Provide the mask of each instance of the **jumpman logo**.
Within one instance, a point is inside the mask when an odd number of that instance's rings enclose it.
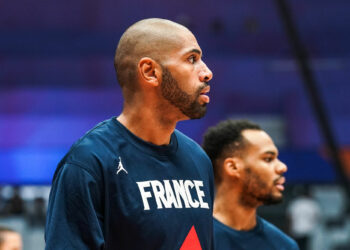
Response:
[[[119,157],[119,163],[116,174],[118,175],[121,170],[122,172],[122,170],[127,174],[128,174],[127,170],[124,168],[121,160],[121,157]]]

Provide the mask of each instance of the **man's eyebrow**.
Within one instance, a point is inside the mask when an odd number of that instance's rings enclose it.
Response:
[[[267,151],[263,153],[265,154],[269,154],[274,156],[278,154],[277,153],[273,151]]]
[[[192,49],[186,53],[185,54],[195,53],[201,55],[202,55],[202,51],[201,51],[198,49]]]

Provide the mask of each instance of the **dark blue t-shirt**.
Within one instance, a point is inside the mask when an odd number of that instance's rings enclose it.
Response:
[[[214,218],[214,241],[216,250],[284,250],[298,250],[299,248],[296,242],[276,227],[270,223],[260,217],[257,217],[257,224],[255,228],[249,231],[238,231],[230,227],[225,225]]]
[[[213,195],[213,178],[211,162],[200,146],[177,130],[172,134],[170,144],[165,146],[157,146],[146,142],[135,136],[113,117],[99,124],[74,144],[65,157],[61,160],[54,175],[49,202],[45,235],[47,249],[180,249],[212,249],[213,245],[212,203]]]

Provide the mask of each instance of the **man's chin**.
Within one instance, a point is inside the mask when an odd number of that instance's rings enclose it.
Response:
[[[180,109],[183,114],[183,115],[187,117],[188,118],[184,120],[191,119],[199,119],[206,115],[207,109],[206,104],[202,105],[198,103],[192,103],[192,104],[189,108],[185,109]]]
[[[270,197],[270,199],[266,199],[263,203],[265,204],[263,205],[272,205],[281,203],[283,200],[283,196],[279,196],[281,197]]]
[[[262,197],[259,198],[260,202],[265,205],[272,205],[281,203],[283,200],[283,196],[281,193],[277,195],[270,195]]]
[[[200,108],[203,108],[198,112],[194,113],[190,116],[189,117],[188,115],[189,119],[193,120],[191,119],[199,119],[205,116],[205,115],[207,111],[206,107],[204,106]]]

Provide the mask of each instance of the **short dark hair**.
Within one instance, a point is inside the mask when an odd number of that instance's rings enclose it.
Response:
[[[212,163],[214,170],[214,174],[216,182],[220,181],[221,178],[219,173],[218,160],[228,157],[229,154],[236,154],[240,152],[244,148],[246,144],[242,135],[242,131],[247,130],[262,130],[260,126],[247,120],[234,120],[230,119],[221,122],[214,126],[209,128],[204,135],[202,147],[209,157]]]
[[[1,226],[0,227],[0,246],[2,245],[5,240],[4,235],[4,233],[17,233],[16,231],[7,227]]]

